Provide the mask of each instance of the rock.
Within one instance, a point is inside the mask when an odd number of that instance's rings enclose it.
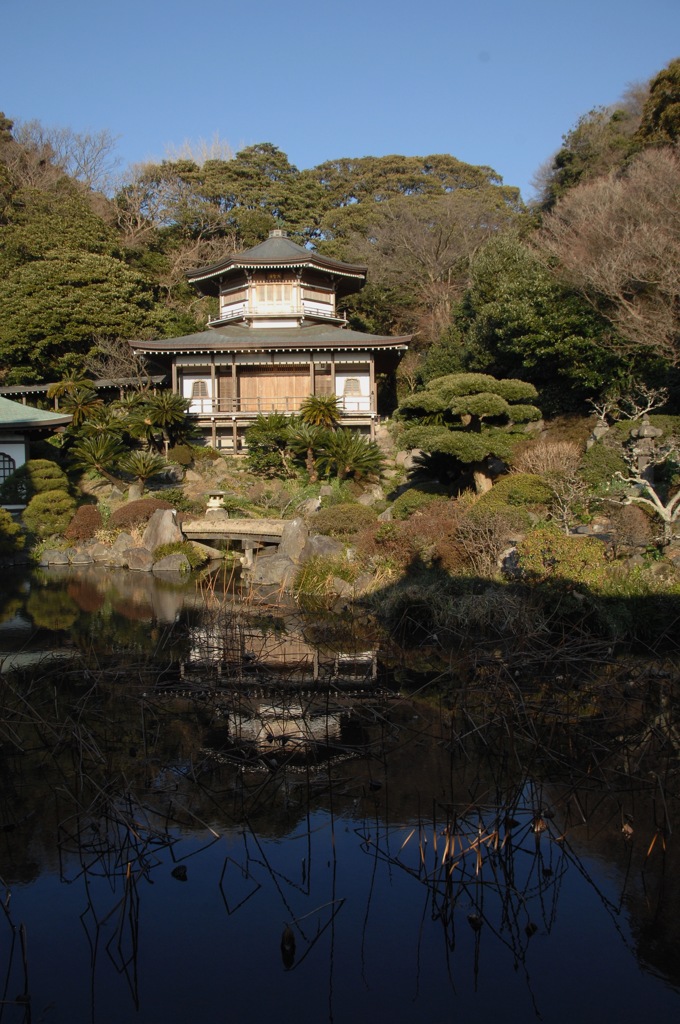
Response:
[[[175,553],[166,556],[153,563],[153,573],[161,572],[159,573],[172,572],[183,573],[190,572],[191,567],[186,555],[179,553]]]
[[[393,520],[393,516],[392,507],[390,506],[377,516],[377,520],[380,522],[390,522]]]
[[[291,559],[279,553],[258,555],[252,567],[248,569],[248,578],[255,584],[265,585],[274,584],[285,586],[291,586],[298,568]]]
[[[288,558],[292,562],[297,564],[301,561],[302,555],[309,538],[309,532],[305,523],[301,516],[296,518],[284,524],[279,550],[280,555]]]
[[[306,499],[299,505],[299,512],[304,516],[314,515],[321,507],[321,497],[317,498],[312,498]]]
[[[123,551],[136,545],[131,534],[127,532],[121,532],[112,544],[112,549],[119,551]]]
[[[94,562],[97,563],[105,563],[108,559],[110,555],[111,549],[110,547],[100,542],[96,542],[90,546],[90,553]]]
[[[220,560],[224,559],[226,553],[225,550],[214,547],[194,540],[191,542],[196,550],[210,560]]]
[[[177,514],[175,510],[157,510],[150,518],[142,538],[142,546],[152,551],[161,545],[179,543],[184,539],[180,528],[177,523]]]
[[[39,563],[40,566],[59,565],[69,565],[69,559],[67,553],[64,551],[53,549],[44,549],[41,555]]]
[[[322,484],[320,487],[320,495],[323,499],[323,497],[331,497],[333,494],[333,486],[326,484]]]
[[[93,557],[88,551],[77,548],[69,549],[67,552],[71,565],[86,565],[93,564]]]
[[[300,561],[305,561],[313,557],[319,557],[336,558],[344,556],[345,548],[344,544],[338,540],[325,535],[317,534],[309,537]]]
[[[342,598],[352,599],[354,595],[354,588],[352,584],[340,577],[334,576],[331,581],[332,592]]]
[[[385,500],[385,495],[383,489],[378,485],[371,485],[359,496],[357,500],[359,504],[369,506]]]
[[[128,549],[122,553],[127,562],[128,569],[132,571],[151,571],[154,564],[153,555],[149,549],[136,547]]]
[[[127,558],[123,552],[112,549],[108,552],[108,557],[104,560],[104,564],[108,567],[113,568],[128,568],[128,563]]]
[[[156,479],[172,484],[180,484],[184,478],[184,469],[180,465],[174,464],[170,464],[164,471],[155,478]]]
[[[369,573],[363,573],[356,578],[354,585],[354,593],[356,597],[362,596],[369,592],[373,588],[374,579],[373,575]]]

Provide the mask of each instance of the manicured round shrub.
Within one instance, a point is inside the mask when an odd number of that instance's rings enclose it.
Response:
[[[345,503],[323,508],[311,520],[312,529],[317,533],[339,538],[353,535],[377,520],[377,512],[372,508],[356,503]]]
[[[86,504],[78,507],[64,535],[68,540],[78,540],[83,541],[92,539],[95,535],[103,526],[103,521],[100,510],[96,505]]]
[[[64,534],[70,523],[76,507],[76,501],[64,490],[50,490],[35,495],[31,500],[22,515],[22,520],[29,531],[37,536],[42,538],[57,534]]]
[[[500,477],[491,490],[479,498],[479,504],[492,505],[500,504],[514,506],[534,506],[547,505],[551,502],[553,495],[551,488],[537,475],[529,473],[514,473]]]
[[[535,528],[517,546],[520,569],[527,578],[538,582],[551,581],[571,582],[594,586],[602,584],[606,576],[605,545],[595,538],[567,535],[551,524]]]
[[[189,445],[183,445],[179,444],[169,449],[168,454],[168,461],[175,464],[186,467],[192,463],[194,457],[194,453],[192,449]]]
[[[25,536],[22,531],[20,526],[6,509],[0,508],[0,556],[12,555],[23,548],[25,543]]]
[[[155,511],[162,509],[171,509],[175,507],[168,502],[157,498],[144,498],[127,503],[115,510],[110,517],[109,526],[123,529],[127,529],[144,524],[148,521]]]
[[[449,500],[443,487],[436,485],[431,485],[427,487],[418,487],[410,488],[402,493],[391,506],[392,515],[394,519],[405,520],[415,513],[422,511],[435,502],[443,503]]]
[[[4,501],[10,504],[28,502],[37,494],[55,490],[68,491],[68,479],[65,473],[56,463],[46,459],[31,459],[20,467],[5,480],[0,491],[0,495]]]
[[[202,499],[192,498],[188,496],[182,487],[167,487],[157,492],[163,496],[162,500],[169,502],[171,506],[178,511],[190,514],[201,515],[205,513],[207,503],[206,499]]]

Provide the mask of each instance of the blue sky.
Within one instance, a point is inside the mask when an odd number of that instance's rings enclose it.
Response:
[[[629,83],[646,80],[680,53],[680,0],[439,0],[424,3],[378,0],[203,0],[116,0],[110,5],[91,0],[0,0],[3,41],[0,68],[0,108],[11,118],[82,130],[109,129],[115,136],[122,165],[164,157],[167,147],[218,135],[235,149],[257,142],[274,142],[301,170],[333,158],[396,153],[419,155],[447,152],[469,163],[490,165],[528,198],[532,174],[560,145],[562,135],[590,108],[615,102]]]

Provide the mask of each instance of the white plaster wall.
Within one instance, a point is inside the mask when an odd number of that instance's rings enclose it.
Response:
[[[351,373],[338,372],[338,368],[336,366],[336,394],[340,401],[342,408],[347,412],[370,412],[370,375],[355,372]],[[350,378],[358,379],[360,387],[360,395],[355,395],[344,397],[344,389],[346,380]]]
[[[190,400],[189,411],[193,413],[209,413],[212,408],[212,381],[210,377],[205,375],[198,375],[194,376],[183,376],[182,381],[182,396]],[[201,380],[205,382],[207,389],[207,397],[202,399],[192,398],[193,385],[196,380]]]

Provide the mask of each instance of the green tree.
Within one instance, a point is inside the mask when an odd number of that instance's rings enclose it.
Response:
[[[282,473],[287,476],[293,475],[289,451],[289,430],[291,423],[290,418],[278,412],[268,415],[259,414],[252,426],[247,428],[245,436],[248,463],[254,471],[270,475],[277,475]]]
[[[462,365],[470,369],[479,369],[498,377],[510,376],[528,379],[540,390],[542,408],[553,413],[580,404],[593,393],[597,394],[625,369],[612,349],[612,327],[581,295],[560,282],[525,242],[512,233],[489,241],[480,251],[472,263],[469,288],[454,313],[455,326],[445,337],[442,351],[438,346],[429,351],[423,372],[426,380],[443,364],[455,370]]]
[[[540,411],[531,402],[538,395],[533,385],[517,379],[498,380],[489,375],[468,373],[449,375],[431,380],[426,387],[403,400],[398,408],[399,417],[405,425],[398,439],[404,447],[450,457],[453,464],[472,472],[476,488],[481,491],[490,487],[489,460],[492,456],[502,459],[509,458],[514,440],[509,430],[514,424],[522,424],[540,418]]]
[[[636,140],[643,145],[675,144],[680,136],[680,58],[675,58],[650,81],[648,97],[643,109]]]

